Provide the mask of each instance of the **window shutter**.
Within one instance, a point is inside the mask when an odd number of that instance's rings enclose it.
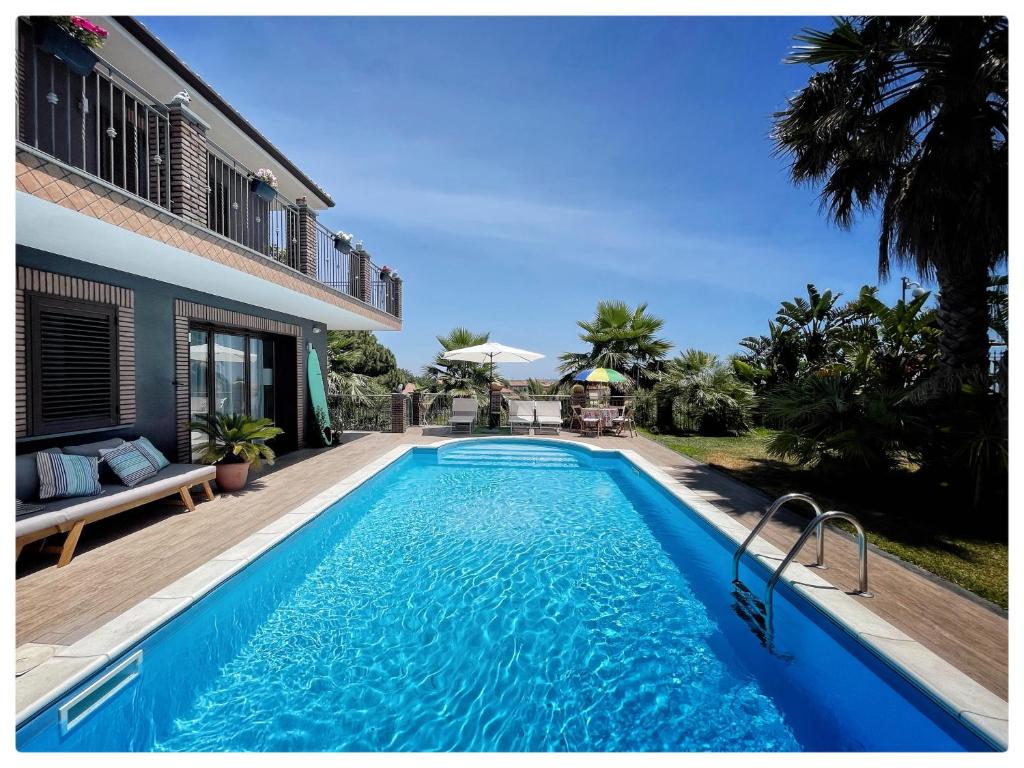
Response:
[[[32,433],[37,435],[113,426],[118,422],[117,309],[115,305],[102,304],[45,296],[32,296],[29,332],[31,337],[31,370],[29,397],[31,403]]]

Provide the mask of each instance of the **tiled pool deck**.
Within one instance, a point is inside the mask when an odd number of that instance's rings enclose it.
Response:
[[[354,472],[403,444],[427,444],[450,438],[445,429],[414,429],[404,434],[356,433],[345,435],[345,443],[331,450],[293,455],[257,479],[243,493],[224,495],[200,505],[192,515],[172,505],[152,505],[134,514],[121,515],[86,528],[76,558],[64,569],[53,568],[53,557],[25,551],[18,565],[16,632],[20,671],[25,671],[148,598]],[[1007,698],[1008,623],[1003,616],[939,582],[888,558],[871,556],[871,599],[856,598],[857,602],[898,628],[1000,697]],[[759,492],[643,438],[582,439],[601,447],[630,449],[748,528],[758,519],[768,499]],[[856,586],[856,548],[850,539],[830,532],[827,548],[828,570],[815,573],[845,590]],[[800,518],[781,515],[762,532],[767,541],[784,551],[795,540],[802,524]],[[807,562],[814,556],[811,544],[798,561]],[[563,433],[564,438],[580,440],[577,435]]]

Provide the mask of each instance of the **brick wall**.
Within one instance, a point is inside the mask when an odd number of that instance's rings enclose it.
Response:
[[[295,201],[298,208],[299,270],[303,273],[313,278],[317,278],[317,247],[316,212],[309,208],[305,197],[300,197]]]
[[[170,210],[189,221],[206,226],[208,221],[208,152],[207,135],[208,125],[183,104],[171,104],[169,110],[170,152],[175,161],[169,168],[171,189]]]

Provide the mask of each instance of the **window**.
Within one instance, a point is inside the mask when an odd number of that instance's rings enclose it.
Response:
[[[29,349],[28,376],[30,434],[42,435],[114,426],[118,424],[117,306],[39,295],[28,295],[27,329]]]

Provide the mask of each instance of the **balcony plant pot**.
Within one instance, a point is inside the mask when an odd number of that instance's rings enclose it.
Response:
[[[249,469],[249,464],[246,462],[233,462],[229,463],[220,463],[216,465],[216,481],[219,489],[226,492],[238,491],[244,488],[247,482]]]
[[[54,22],[48,22],[41,27],[39,34],[39,46],[44,51],[63,61],[71,72],[80,76],[87,76],[93,71],[98,59],[91,49]]]
[[[352,250],[351,242],[340,237],[334,237],[334,244],[337,250],[338,250],[345,254],[349,254]]]
[[[275,189],[271,185],[259,178],[253,178],[251,185],[251,190],[260,198],[268,202],[272,202],[275,198],[277,194]]]

